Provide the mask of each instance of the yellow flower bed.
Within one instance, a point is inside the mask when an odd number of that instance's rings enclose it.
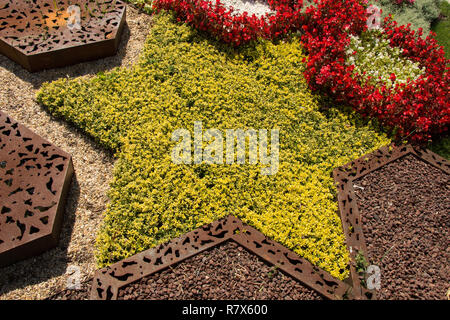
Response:
[[[65,118],[116,152],[118,159],[109,195],[111,199],[97,242],[97,256],[99,268],[171,239],[193,229],[229,214],[234,215],[341,279],[347,276],[348,255],[340,221],[331,172],[336,167],[388,143],[388,139],[366,124],[356,124],[356,120],[331,106],[322,111],[317,99],[308,89],[302,74],[304,66],[301,62],[304,55],[298,39],[276,44],[263,41],[238,51],[204,38],[188,26],[175,23],[168,14],[157,15],[139,63],[130,69],[115,69],[88,80],[64,79],[44,84],[37,98],[52,114]],[[176,165],[171,162],[171,151],[176,142],[171,141],[171,133],[178,128],[186,128],[192,132],[194,121],[203,121],[203,129],[280,129],[280,164],[278,174],[262,177],[259,165]]]

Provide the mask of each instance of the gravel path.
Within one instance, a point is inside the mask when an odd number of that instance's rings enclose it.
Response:
[[[378,265],[381,270],[381,287],[377,294],[379,299],[447,299],[446,295],[450,287],[450,176],[413,156],[408,155],[385,166],[365,176],[354,183],[365,189],[356,188],[355,192],[358,197],[358,205],[360,212],[364,235],[367,243],[368,257],[372,264]]]
[[[100,148],[90,139],[73,127],[53,118],[34,101],[36,92],[44,81],[51,81],[61,77],[92,76],[99,72],[118,66],[128,67],[137,61],[150,27],[151,17],[129,6],[127,10],[127,25],[122,36],[119,52],[116,56],[59,69],[48,70],[32,74],[0,54],[0,109],[41,136],[72,155],[75,170],[75,174],[69,194],[59,246],[37,257],[0,269],[0,299],[42,299],[65,288],[68,276],[66,274],[67,267],[74,265],[80,268],[81,281],[91,278],[96,268],[94,256],[94,245],[97,231],[102,221],[102,214],[106,207],[108,200],[106,195],[112,175],[114,159],[109,151]]]

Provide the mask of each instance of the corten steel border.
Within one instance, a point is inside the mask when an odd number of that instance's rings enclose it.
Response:
[[[0,267],[34,256],[58,245],[62,223],[66,198],[70,188],[72,176],[74,171],[71,156],[0,111]]]
[[[39,10],[44,10],[45,17],[56,12],[53,0],[33,0],[29,2],[22,0],[0,0],[0,53],[6,56],[31,72],[40,71],[46,69],[61,67],[106,57],[116,54],[126,19],[126,4],[119,0],[103,0],[103,4],[110,4],[114,1],[115,11],[106,13],[104,17],[89,17],[89,23],[81,22],[82,30],[71,30],[65,26],[54,25],[50,19],[44,19],[48,28],[44,29]],[[83,12],[87,12],[82,4],[86,3],[90,6],[94,5],[87,1],[72,0],[70,4],[81,4]],[[69,7],[68,0],[56,0],[60,9]],[[61,11],[64,15],[68,16],[67,12]],[[41,35],[46,34],[47,38]]]
[[[234,216],[228,216],[201,227],[169,242],[137,254],[96,272],[93,279],[90,296],[91,300],[117,300],[119,289],[125,286],[147,276],[158,272],[197,254],[228,241],[234,241],[252,253],[263,259],[270,264],[275,265],[281,270],[310,289],[314,290],[326,299],[342,299],[351,293],[351,289],[349,285],[333,277],[329,274],[280,244],[268,238],[254,228],[247,225]]]
[[[339,212],[346,238],[347,247],[350,253],[351,263],[350,267],[351,271],[351,281],[353,284],[353,294],[356,299],[376,299],[376,291],[367,289],[361,285],[361,276],[357,272],[355,258],[360,250],[364,254],[362,255],[367,256],[367,251],[366,242],[362,228],[360,215],[354,190],[353,182],[358,179],[398,159],[411,154],[423,161],[449,174],[450,174],[450,162],[429,150],[408,145],[397,146],[393,144],[381,148],[356,160],[350,162],[345,165],[335,169],[333,172],[333,176],[338,192],[337,196],[339,207]]]

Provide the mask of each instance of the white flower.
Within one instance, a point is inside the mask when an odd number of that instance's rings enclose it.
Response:
[[[405,83],[408,78],[415,79],[424,73],[424,69],[419,67],[419,64],[402,57],[403,49],[390,47],[388,39],[378,38],[384,35],[379,30],[370,32],[364,36],[363,40],[358,37],[351,35],[350,38],[351,40],[348,49],[346,50],[347,56],[346,64],[355,64],[354,72],[361,74],[366,71],[365,77],[371,76],[375,78],[381,77],[382,81],[389,87],[399,83]],[[394,82],[390,80],[390,73],[396,74],[396,79]],[[354,50],[357,54],[353,55]]]

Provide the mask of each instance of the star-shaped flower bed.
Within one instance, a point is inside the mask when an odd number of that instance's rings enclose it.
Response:
[[[369,126],[356,126],[342,113],[334,109],[327,116],[323,114],[303,78],[301,60],[303,56],[299,41],[272,43],[266,40],[253,48],[235,51],[227,45],[210,39],[184,24],[177,23],[170,15],[161,14],[154,17],[151,31],[139,63],[131,69],[118,68],[89,79],[62,79],[43,85],[36,98],[54,115],[73,123],[100,143],[115,152],[118,159],[109,195],[111,199],[97,242],[99,267],[103,267],[165,242],[227,215],[232,214],[341,280],[348,275],[348,257],[333,195],[334,187],[330,174],[333,168],[355,157],[384,145],[390,141]],[[262,164],[177,164],[172,161],[171,154],[176,142],[172,140],[172,133],[181,127],[191,132],[195,121],[202,121],[204,128],[237,129],[280,128],[280,168],[276,174],[267,177],[261,174]]]

